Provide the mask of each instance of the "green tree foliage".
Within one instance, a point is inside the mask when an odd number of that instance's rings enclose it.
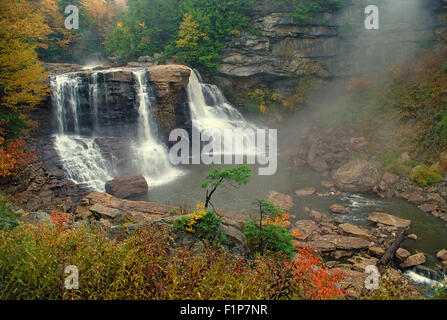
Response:
[[[179,26],[182,20],[182,12],[180,9],[181,0],[129,0],[127,4],[128,8],[108,38],[106,45],[107,52],[123,59],[128,60],[139,56],[150,55],[168,50],[172,53],[172,48],[176,39]]]
[[[255,202],[259,209],[259,217],[258,221],[251,219],[246,222],[244,226],[244,233],[251,248],[262,256],[265,251],[280,252],[290,257],[294,255],[295,248],[292,241],[293,237],[284,225],[274,223],[279,217],[282,222],[282,218],[285,213],[266,199],[262,199]]]
[[[252,172],[248,165],[244,165],[226,169],[221,169],[215,168],[210,172],[208,174],[206,178],[207,181],[202,184],[202,188],[206,189],[206,193],[205,208],[208,208],[212,197],[218,188],[222,186],[226,183],[235,187],[247,184],[249,182],[249,178],[252,174]],[[235,183],[237,185],[232,185],[231,183]]]
[[[294,19],[294,22],[300,25],[313,24],[325,24],[327,21],[315,21],[314,18],[316,14],[324,12],[333,12],[342,8],[346,5],[346,0],[275,0],[276,7],[293,6],[293,10],[292,15]]]
[[[133,0],[128,0],[128,9],[110,35],[106,44],[107,52],[125,60],[156,53],[164,53],[167,57],[176,56],[180,62],[186,63],[194,67],[204,68],[212,72],[217,72],[220,51],[224,48],[224,39],[233,34],[237,34],[244,30],[249,30],[251,26],[248,16],[254,0]]]

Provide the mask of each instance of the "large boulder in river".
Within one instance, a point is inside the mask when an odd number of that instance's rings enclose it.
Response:
[[[354,160],[347,163],[334,172],[333,176],[334,180],[337,187],[345,191],[354,192],[369,192],[380,182],[381,176],[378,166],[374,163],[369,161],[363,160]]]
[[[134,176],[124,176],[116,177],[114,180],[107,182],[105,187],[107,193],[122,199],[126,199],[138,196],[146,195],[148,192],[148,185],[144,177],[140,175]]]
[[[287,211],[291,209],[294,205],[294,202],[291,196],[286,194],[280,193],[276,191],[272,191],[267,195],[267,200],[272,203],[277,207],[282,210]]]
[[[400,266],[400,267],[404,269],[413,267],[419,265],[423,264],[427,261],[426,260],[424,253],[418,253],[416,254],[411,256],[406,259]]]
[[[411,220],[403,219],[397,217],[389,214],[384,213],[374,212],[369,215],[368,220],[385,225],[401,228],[405,228],[411,225]]]

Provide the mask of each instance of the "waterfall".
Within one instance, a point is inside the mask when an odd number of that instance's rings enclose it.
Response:
[[[67,177],[75,183],[84,185],[96,191],[105,191],[105,183],[113,179],[111,164],[103,158],[101,151],[94,138],[90,137],[73,136],[57,134],[55,137],[55,148],[67,173]]]
[[[200,75],[195,69],[191,74],[187,90],[188,94],[188,100],[190,107],[192,120],[193,120],[200,124],[202,129],[214,129],[218,130],[231,129],[255,129],[256,127],[245,120],[242,114],[228,102],[221,91],[217,86],[203,83]]]
[[[78,114],[80,106],[80,93],[81,77],[76,73],[70,73],[52,77],[51,84],[53,95],[52,99],[53,104],[56,108],[56,116],[58,127],[58,132],[54,137],[55,141],[54,146],[69,179],[77,184],[81,184],[96,191],[104,191],[106,182],[113,179],[113,172],[112,165],[104,158],[98,145],[95,140],[95,137],[84,137],[79,134],[83,124]],[[92,106],[96,127],[98,116],[98,85],[97,83],[98,75],[93,75],[93,82],[90,86],[89,99]]]
[[[203,83],[201,76],[195,69],[191,73],[187,89],[188,101],[191,113],[191,119],[196,126],[199,125],[201,131],[206,130],[213,130],[223,134],[225,130],[257,130],[256,126],[247,121],[239,111],[227,101],[222,92],[217,86]],[[223,144],[221,154],[234,154],[234,149],[230,146]],[[245,148],[243,154],[257,154],[257,149],[254,147],[249,149]],[[253,140],[250,146],[256,146]]]
[[[157,139],[157,125],[152,116],[151,111],[154,95],[153,90],[148,84],[148,72],[145,70],[133,71],[133,73],[137,81],[136,93],[137,92],[139,106],[138,111],[139,116],[138,123],[138,134],[137,141],[133,148],[136,155],[134,162],[139,171],[146,179],[151,187],[165,184],[171,182],[180,175],[182,175],[182,171],[174,167],[170,163],[168,150],[166,146]]]
[[[100,86],[98,82],[99,75],[113,70],[95,72],[88,75],[88,82],[84,73],[71,73],[52,77],[51,82],[53,95],[52,99],[56,115],[58,131],[55,135],[54,146],[69,179],[78,184],[82,184],[96,191],[104,191],[106,182],[112,180],[116,173],[112,163],[112,159],[106,159],[100,146],[97,142],[98,134],[104,131],[104,118],[104,114],[100,117],[99,110],[105,110],[101,104],[105,104],[108,111],[109,98],[107,82]],[[149,84],[148,71],[144,70],[131,70],[134,78],[134,86],[137,99],[138,118],[137,129],[137,135],[129,147],[129,156],[137,173],[142,174],[147,180],[150,187],[161,185],[170,182],[183,173],[169,163],[168,148],[158,139],[157,125],[151,113],[151,107],[155,101],[155,92]],[[80,110],[84,110],[83,115]],[[132,135],[132,130],[128,133]]]

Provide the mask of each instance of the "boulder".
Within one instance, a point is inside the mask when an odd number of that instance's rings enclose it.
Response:
[[[411,254],[408,250],[401,248],[399,248],[396,252],[396,256],[401,262],[406,260],[407,258],[411,256]]]
[[[426,261],[425,255],[422,253],[418,253],[416,254],[411,256],[404,260],[404,262],[399,266],[404,269],[413,267],[419,265],[424,264]]]
[[[331,212],[341,214],[349,214],[349,210],[346,208],[340,205],[334,204],[335,205],[331,205],[330,208]]]
[[[313,241],[307,242],[307,246],[312,247],[310,248],[315,248],[321,252],[329,252],[334,251],[336,250],[336,246],[332,243],[327,241],[319,240],[315,240],[317,241]]]
[[[425,205],[421,205],[417,207],[422,211],[429,213],[436,211],[438,209],[438,205],[434,204],[423,204]]]
[[[442,249],[444,250],[439,251],[436,256],[437,256],[438,259],[445,261],[447,260],[447,251],[446,249]]]
[[[298,196],[310,196],[316,193],[316,188],[312,188],[312,187],[310,188],[306,188],[295,191],[295,194]]]
[[[407,236],[409,237],[408,238],[413,240],[417,240],[420,238],[415,234],[411,234]]]
[[[180,213],[182,209],[178,207],[167,205],[163,205],[150,202],[140,201],[133,201],[116,198],[111,195],[104,193],[94,192],[85,197],[82,201],[82,206],[87,207],[91,212],[91,207],[98,203],[104,207],[110,208],[117,209],[121,211],[134,211],[156,216],[165,216],[172,212],[176,211]]]
[[[310,212],[310,215],[309,213],[311,219],[317,222],[321,222],[323,220],[324,216],[319,212],[314,210]]]
[[[379,257],[383,255],[385,253],[385,249],[384,249],[380,247],[370,247],[369,250],[370,253],[375,256],[379,256]]]
[[[296,227],[292,232],[293,233],[298,230],[301,234],[297,239],[305,241],[306,240],[312,235],[316,233],[319,229],[315,222],[311,220],[300,220],[302,221],[298,221],[295,223]]]
[[[267,199],[268,201],[274,204],[274,205],[282,210],[287,211],[291,209],[294,205],[294,202],[291,196],[286,194],[281,193],[274,191],[272,191],[268,194]]]
[[[352,224],[340,224],[338,227],[340,231],[349,235],[357,236],[360,237],[368,239],[370,238],[370,236],[367,230],[361,228]]]
[[[347,163],[334,172],[333,177],[336,186],[341,189],[346,191],[353,192],[367,192],[372,191],[375,186],[379,183],[381,177],[379,169],[377,165],[371,162],[364,160],[355,160]]]
[[[392,215],[384,213],[375,212],[371,214],[370,214],[368,218],[368,220],[372,221],[373,222],[396,227],[401,228],[405,228],[411,225],[411,220],[402,219]]]
[[[114,196],[119,198],[126,199],[133,197],[146,195],[148,192],[148,185],[145,178],[139,174],[135,176],[123,176],[117,177],[111,181],[107,182],[105,188],[106,186],[106,192]]]
[[[313,241],[325,241],[334,244],[337,249],[344,250],[348,250],[367,249],[369,246],[369,241],[361,238],[355,237],[346,236],[338,235],[323,235],[319,236],[312,238]]]
[[[89,208],[89,211],[93,212],[93,213],[98,215],[102,218],[110,219],[114,219],[119,217],[123,214],[120,210],[108,207],[106,207],[100,204],[95,204]]]

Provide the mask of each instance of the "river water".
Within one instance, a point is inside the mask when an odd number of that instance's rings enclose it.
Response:
[[[363,226],[373,226],[374,224],[368,221],[369,214],[376,211],[387,213],[413,221],[410,233],[414,233],[421,239],[415,240],[407,239],[402,246],[412,252],[421,251],[427,254],[427,266],[433,267],[437,264],[436,253],[447,246],[447,225],[442,221],[422,211],[415,206],[402,199],[383,199],[374,194],[366,194],[344,193],[338,196],[332,196],[320,197],[316,195],[310,196],[295,196],[295,191],[303,188],[314,187],[321,193],[327,193],[326,189],[320,185],[322,180],[331,180],[308,168],[290,166],[288,163],[279,163],[277,173],[272,176],[257,176],[257,168],[252,166],[253,174],[249,183],[236,189],[232,187],[224,187],[216,192],[212,200],[214,207],[218,210],[240,212],[249,215],[257,215],[257,210],[253,202],[258,199],[265,198],[270,191],[274,190],[286,194],[291,195],[294,201],[294,207],[290,210],[290,214],[296,216],[290,221],[309,219],[309,213],[305,212],[306,207],[316,210],[329,216],[333,216],[329,209],[332,204],[340,204],[350,209],[350,215],[339,215],[345,222]],[[180,168],[185,173],[174,182],[151,189],[148,196],[138,199],[174,205],[184,208],[193,208],[196,201],[204,201],[205,190],[200,187],[205,180],[206,174],[214,167],[202,165],[191,165]]]

